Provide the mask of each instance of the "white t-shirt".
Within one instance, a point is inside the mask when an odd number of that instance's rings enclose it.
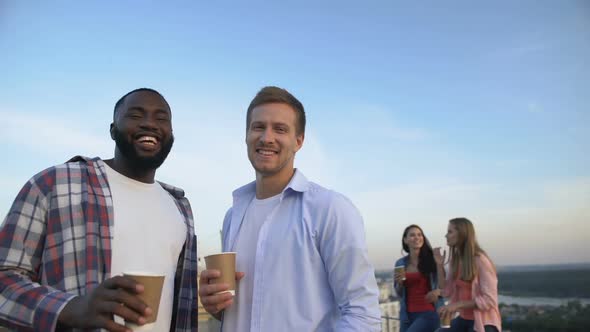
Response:
[[[255,259],[258,243],[259,232],[263,224],[271,217],[272,213],[279,203],[281,194],[261,200],[254,198],[248,207],[237,238],[235,248],[236,254],[236,271],[245,272],[244,278],[240,280],[239,287],[236,291],[236,296],[232,305],[225,309],[223,325],[223,330],[228,332],[239,331],[250,331],[251,313],[252,306],[251,306],[254,284]]]
[[[169,331],[171,322],[174,296],[174,280],[179,256],[186,239],[187,230],[183,217],[174,201],[173,197],[157,182],[148,184],[134,180],[123,175],[106,165],[106,172],[113,200],[114,226],[111,232],[113,239],[112,244],[112,253],[111,276],[120,275],[126,272],[145,272],[156,273],[165,275],[165,279],[157,319],[152,331]],[[116,320],[122,324],[121,319]]]

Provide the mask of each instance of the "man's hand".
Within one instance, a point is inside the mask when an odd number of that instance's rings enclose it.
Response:
[[[146,322],[146,317],[152,314],[152,310],[136,295],[144,291],[144,286],[131,279],[123,276],[116,276],[106,280],[89,294],[72,299],[64,308],[57,319],[60,326],[64,326],[83,329],[91,329],[102,328],[112,332],[128,332],[132,331],[122,325],[115,323],[113,315],[119,316],[129,321],[142,325]]]
[[[199,283],[199,295],[201,303],[207,312],[219,320],[221,320],[221,312],[233,303],[233,295],[228,292],[219,294],[217,293],[229,290],[229,285],[226,283],[209,284],[209,280],[220,277],[221,274],[219,270],[205,270],[201,272]],[[236,272],[236,280],[238,281],[243,278],[244,274],[243,272]]]

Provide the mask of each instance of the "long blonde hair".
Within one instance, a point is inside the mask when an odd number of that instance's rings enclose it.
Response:
[[[454,277],[468,282],[473,280],[477,275],[477,267],[475,262],[476,256],[483,255],[489,259],[489,257],[483,249],[479,245],[476,238],[474,227],[471,221],[466,218],[453,218],[448,222],[455,227],[458,233],[457,242],[455,246],[450,247],[449,256],[451,271]]]

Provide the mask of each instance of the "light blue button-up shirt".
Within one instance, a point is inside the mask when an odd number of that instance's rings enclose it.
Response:
[[[297,170],[290,182],[281,194],[279,206],[261,227],[255,253],[254,286],[251,302],[251,321],[237,321],[237,316],[228,310],[223,317],[224,332],[230,326],[237,331],[263,332],[272,331],[379,331],[381,326],[378,302],[378,291],[373,268],[368,259],[363,220],[358,211],[346,197],[307,180],[303,174]],[[223,251],[233,251],[247,208],[255,195],[255,181],[234,191],[232,208],[227,212],[223,226]]]

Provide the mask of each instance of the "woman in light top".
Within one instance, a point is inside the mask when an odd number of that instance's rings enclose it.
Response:
[[[440,248],[436,248],[438,260],[435,260],[432,247],[420,227],[416,225],[409,225],[404,231],[402,239],[403,250],[409,254],[397,260],[395,267],[405,267],[405,272],[396,272],[394,276],[394,284],[397,294],[401,297],[400,306],[400,332],[434,332],[439,326],[439,319],[436,309],[444,304],[440,297],[441,291],[438,287],[438,279],[444,279],[443,258],[440,254]]]
[[[467,218],[456,218],[449,221],[446,237],[447,243],[450,248],[449,261],[449,274],[445,281],[440,282],[444,297],[449,299],[449,304],[440,308],[439,313],[441,318],[448,316],[454,317],[458,311],[459,316],[452,320],[451,327],[440,331],[464,332],[486,332],[501,331],[501,318],[498,306],[497,281],[496,268],[486,253],[482,250],[477,241],[473,224]]]

